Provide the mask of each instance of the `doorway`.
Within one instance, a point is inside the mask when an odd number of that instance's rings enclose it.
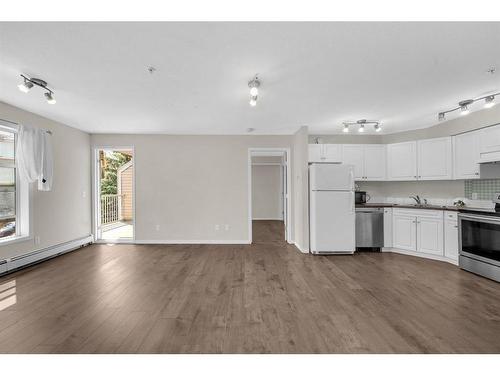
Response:
[[[254,229],[258,230],[259,241],[264,237],[268,240],[281,240],[291,243],[290,224],[290,179],[289,149],[281,148],[251,148],[248,154],[248,210],[249,214],[248,219],[249,240],[251,244],[257,234]]]
[[[94,181],[94,231],[97,242],[133,242],[135,238],[135,176],[134,151],[132,147],[114,148],[96,148],[94,155],[95,160]]]

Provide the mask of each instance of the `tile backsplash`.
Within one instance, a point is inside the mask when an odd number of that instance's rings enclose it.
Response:
[[[500,179],[481,179],[477,180],[465,180],[465,197],[469,199],[487,200],[491,200],[495,192],[500,192]],[[477,197],[473,197],[473,193],[477,193]]]

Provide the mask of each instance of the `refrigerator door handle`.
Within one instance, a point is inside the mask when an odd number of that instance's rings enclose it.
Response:
[[[354,193],[353,191],[350,195],[350,202],[351,212],[354,213],[355,213],[355,209],[353,199],[354,201],[353,196],[354,198]]]

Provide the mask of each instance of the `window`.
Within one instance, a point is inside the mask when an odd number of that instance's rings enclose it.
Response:
[[[15,159],[15,155],[17,135],[17,128],[8,123],[0,120],[0,244],[8,242],[15,239],[28,236],[28,202],[29,196],[27,183],[22,183],[19,178],[16,167]]]

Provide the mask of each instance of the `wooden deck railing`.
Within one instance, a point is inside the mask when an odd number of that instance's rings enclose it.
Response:
[[[109,194],[107,195],[101,195],[101,225],[112,223],[121,220],[121,209],[122,199],[123,195],[113,194]]]

